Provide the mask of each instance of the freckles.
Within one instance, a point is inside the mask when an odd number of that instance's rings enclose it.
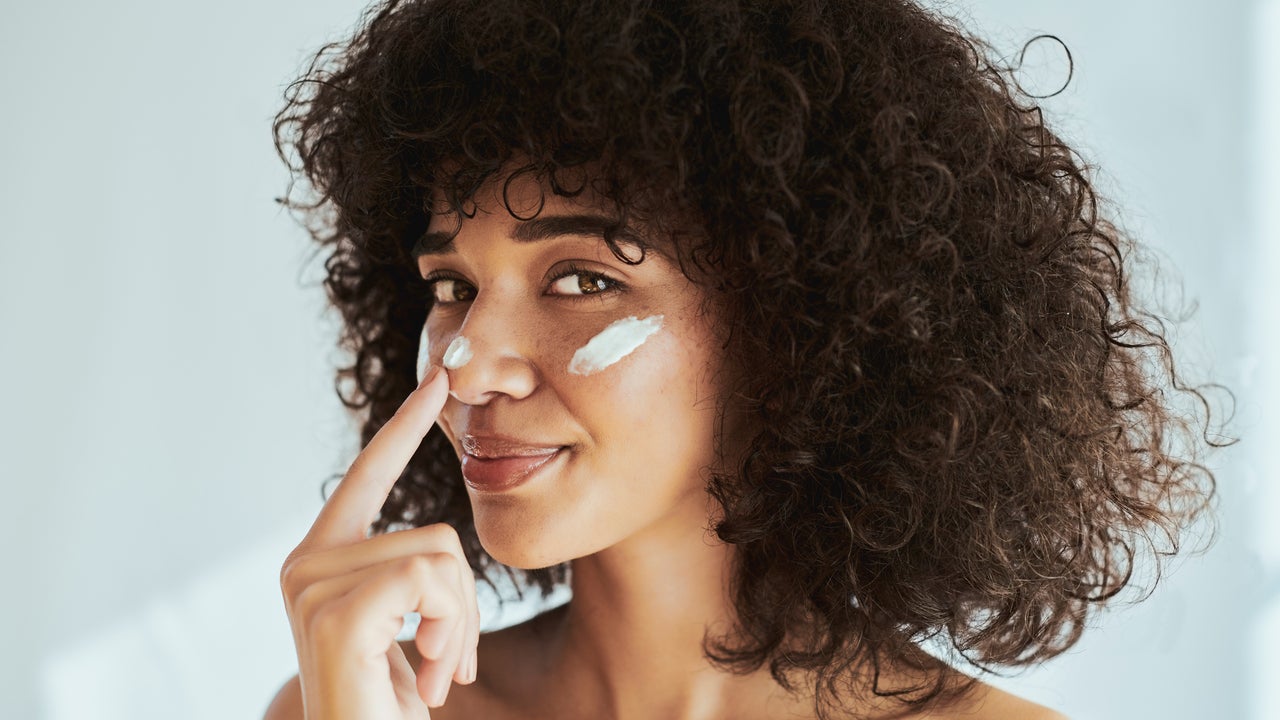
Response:
[[[471,350],[469,341],[466,337],[459,335],[450,343],[445,352],[443,358],[443,366],[451,370],[457,369],[469,362],[473,355]]]
[[[571,360],[567,369],[570,374],[586,376],[600,371],[610,366],[636,349],[662,326],[663,315],[654,315],[641,320],[633,316],[617,320],[606,327],[585,345],[577,350]]]

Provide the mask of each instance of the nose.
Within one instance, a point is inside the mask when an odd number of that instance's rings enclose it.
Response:
[[[533,392],[539,381],[538,371],[528,354],[532,343],[527,322],[522,322],[520,310],[514,300],[504,303],[495,295],[481,292],[474,298],[466,317],[452,343],[466,343],[470,357],[449,370],[450,395],[461,402],[471,405],[484,405],[500,394],[514,399],[522,399]],[[468,354],[455,352],[452,359],[459,361]]]

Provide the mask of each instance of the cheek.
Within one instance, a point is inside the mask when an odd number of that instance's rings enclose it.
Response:
[[[419,345],[417,357],[417,379],[419,386],[425,377],[426,369],[431,363],[430,348],[431,350],[430,337],[428,329],[428,325],[424,323],[419,340]]]
[[[576,350],[567,367],[567,372],[571,375],[589,376],[603,371],[629,355],[646,342],[651,336],[662,328],[664,315],[652,315],[641,319],[635,316],[631,316],[614,321]]]
[[[585,376],[563,373],[558,379],[558,393],[570,413],[589,435],[590,443],[582,457],[579,472],[594,493],[592,502],[627,507],[642,515],[694,488],[702,487],[702,469],[715,463],[715,389],[707,384],[706,375],[714,358],[689,328],[669,323],[622,359],[598,373]]]
[[[697,328],[684,326],[681,315],[643,314],[618,318],[595,332],[552,322],[545,328],[532,329],[536,338],[525,351],[544,372],[557,378],[555,384],[576,395],[585,393],[596,398],[606,397],[632,405],[651,405],[659,397],[685,392],[692,385],[694,374],[703,369],[705,350],[698,341]],[[428,322],[421,333],[418,355],[418,380],[423,379],[428,363],[451,369],[461,368],[470,362],[474,355],[469,338],[445,327],[433,327]]]
[[[621,428],[626,433],[634,432],[637,426],[680,424],[694,407],[699,393],[696,380],[707,360],[696,338],[689,338],[689,329],[660,316],[642,316],[627,324],[625,319],[613,325],[614,332],[603,331],[571,347],[572,355],[559,370],[556,383],[578,415],[595,419],[598,431],[608,433],[606,426]]]

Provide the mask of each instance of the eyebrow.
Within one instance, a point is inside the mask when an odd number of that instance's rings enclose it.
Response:
[[[514,228],[509,237],[516,242],[529,243],[561,236],[580,236],[604,238],[605,230],[617,225],[617,220],[603,215],[591,214],[574,214],[541,217],[519,223]],[[455,253],[454,233],[442,231],[424,233],[416,242],[412,250],[412,256],[416,259],[425,255],[445,255]],[[616,229],[614,235],[615,240],[626,242],[646,251],[652,249],[652,245],[627,225]]]

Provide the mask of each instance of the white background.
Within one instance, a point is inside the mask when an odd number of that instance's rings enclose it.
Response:
[[[270,124],[286,84],[320,43],[347,35],[363,6],[346,0],[199,3],[122,0],[115,2],[10,3],[0,27],[0,376],[4,381],[0,434],[0,554],[0,718],[253,719],[297,666],[277,584],[278,566],[320,507],[320,483],[352,459],[358,438],[333,391],[335,317],[324,312],[320,270],[302,230],[274,204],[288,178],[271,145]],[[1173,333],[1192,381],[1225,381],[1240,399],[1231,433],[1245,436],[1242,444],[1210,459],[1222,489],[1222,530],[1211,551],[1179,563],[1149,602],[1101,617],[1074,651],[1042,668],[994,682],[1079,718],[1280,718],[1280,665],[1280,532],[1272,519],[1280,510],[1270,438],[1277,438],[1276,332],[1280,229],[1280,49],[1280,0],[1217,3],[977,0],[953,5],[1010,57],[1041,31],[1061,36],[1075,57],[1075,76],[1066,92],[1043,103],[1052,124],[1105,172],[1099,179],[1125,213],[1123,221],[1167,260],[1164,272],[1199,309]],[[1028,88],[1043,95],[1059,86],[1066,66],[1060,47],[1037,43],[1027,55]],[[513,622],[491,612],[486,627]]]

